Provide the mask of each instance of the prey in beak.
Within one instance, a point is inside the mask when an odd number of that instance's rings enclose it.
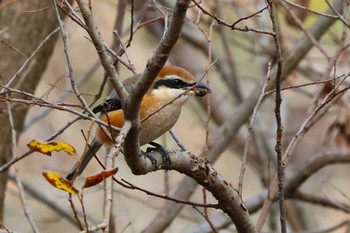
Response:
[[[207,94],[212,92],[211,89],[208,88],[205,84],[201,83],[196,83],[195,85],[191,87],[187,93],[189,94],[187,95],[192,95],[202,97],[206,95]]]

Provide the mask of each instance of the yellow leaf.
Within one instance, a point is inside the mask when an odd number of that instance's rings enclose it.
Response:
[[[84,185],[83,188],[88,188],[96,185],[103,181],[105,179],[117,173],[118,169],[119,168],[114,168],[114,169],[107,171],[103,171],[96,175],[91,176],[87,177]]]
[[[77,194],[78,192],[78,190],[73,186],[71,182],[61,177],[58,173],[52,172],[43,172],[42,174],[49,183],[56,188],[72,194]]]
[[[51,156],[51,152],[54,151],[59,151],[63,150],[64,151],[70,155],[75,155],[76,153],[76,151],[74,147],[66,143],[62,142],[55,142],[55,141],[47,143],[39,141],[40,140],[32,140],[27,146],[31,149],[38,152]]]

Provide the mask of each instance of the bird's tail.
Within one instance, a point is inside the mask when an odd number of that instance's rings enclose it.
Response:
[[[94,156],[99,149],[101,148],[102,144],[95,139],[90,143],[86,151],[80,159],[74,166],[70,171],[66,177],[66,179],[72,181],[72,179],[78,176],[83,172],[90,161]]]

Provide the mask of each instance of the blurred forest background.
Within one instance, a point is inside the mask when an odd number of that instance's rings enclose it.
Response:
[[[276,132],[274,79],[276,75],[276,47],[267,2],[260,0],[198,0],[191,2],[180,38],[171,53],[168,63],[188,69],[197,79],[204,78],[213,92],[202,100],[192,98],[184,108],[180,119],[173,130],[187,149],[196,155],[212,148],[205,138],[228,138],[229,142],[222,147],[217,155],[208,159],[224,179],[238,189],[240,176],[244,177],[242,185],[242,198],[250,212],[254,224],[267,215],[262,224],[261,232],[280,232],[278,204],[274,203],[270,208],[262,207],[268,188],[276,174]],[[285,193],[288,230],[292,232],[350,232],[350,182],[350,116],[349,77],[350,73],[349,0],[277,0],[273,2],[282,52],[282,96],[283,152],[287,151],[285,163]],[[33,139],[45,140],[62,130],[54,140],[66,142],[74,146],[80,156],[86,147],[84,136],[92,123],[87,120],[79,120],[62,131],[66,124],[76,117],[73,113],[56,108],[40,107],[40,100],[60,104],[81,112],[80,103],[72,90],[65,55],[66,51],[71,61],[73,78],[86,102],[92,101],[99,90],[105,74],[96,51],[85,29],[66,14],[81,17],[76,2],[37,0],[0,0],[0,150],[1,166],[28,151],[27,144]],[[54,171],[65,175],[79,158],[54,151],[52,158],[34,152],[0,173],[1,224],[10,232],[79,232],[66,193],[52,187],[42,176],[43,171]],[[97,0],[91,2],[95,22],[107,46],[116,53],[123,52],[121,59],[127,66],[117,63],[119,78],[124,79],[133,75],[133,71],[142,72],[162,37],[176,1],[164,0],[155,1]],[[236,232],[231,220],[220,210],[179,204],[115,184],[111,232],[213,232],[213,227],[219,232]],[[118,156],[115,163],[119,170],[116,176],[153,193],[196,202],[203,203],[203,190],[195,181],[175,171],[159,171],[142,176],[133,175],[122,157]],[[89,226],[99,223],[103,213],[103,184],[84,191],[84,204]],[[67,46],[65,50],[54,7],[57,2],[66,35]],[[157,141],[170,150],[179,150],[169,133]],[[97,162],[93,160],[78,182],[83,184],[84,178],[101,170]],[[216,203],[215,199],[207,192],[207,203]],[[32,93],[37,99],[18,93],[22,91]],[[105,88],[103,95],[97,102],[101,102],[109,90]],[[102,149],[99,154],[102,159],[108,151]],[[75,199],[76,205],[80,212],[79,201]],[[240,170],[243,165],[246,169],[244,173]],[[252,118],[254,123],[249,127]]]

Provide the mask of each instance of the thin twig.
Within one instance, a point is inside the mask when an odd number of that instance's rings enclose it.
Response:
[[[246,140],[242,157],[241,167],[238,186],[238,191],[242,196],[243,186],[244,176],[248,151],[249,145],[250,143],[253,126],[258,110],[260,107],[265,96],[264,94],[267,86],[268,85],[271,78],[270,74],[271,68],[271,63],[269,63],[265,81],[264,82],[261,92],[261,94],[253,111],[251,119],[248,127]]]
[[[350,28],[350,26],[349,22],[347,22],[345,18],[334,8],[332,4],[330,4],[328,0],[325,0],[325,1],[328,5],[331,10],[332,8],[332,10],[338,17],[343,23],[347,28]]]
[[[194,207],[194,208],[197,212],[201,214],[201,215],[209,225],[213,233],[218,233],[218,232],[214,225],[211,221],[209,217],[204,213],[201,212],[198,208]]]
[[[54,5],[55,11],[62,37],[64,49],[64,52],[68,70],[68,75],[71,85],[72,88],[76,96],[82,105],[85,110],[89,113],[89,115],[93,117],[94,119],[99,120],[99,119],[96,115],[91,109],[90,107],[85,100],[81,95],[75,83],[75,81],[73,77],[73,69],[70,60],[70,58],[68,50],[67,40],[67,36],[64,29],[62,20],[61,20],[56,2],[56,0],[52,0]],[[102,131],[107,135],[110,135],[110,131],[109,133],[108,130],[103,127],[101,127]],[[119,86],[120,82],[115,82],[116,86]],[[112,66],[114,71],[113,73],[114,75],[116,71],[114,67],[114,66]],[[125,90],[123,87],[120,89]],[[108,54],[106,57],[110,58],[109,57]],[[120,97],[122,102],[122,97]],[[105,46],[102,47],[105,48]],[[113,127],[108,127],[111,128]]]
[[[122,39],[121,39],[117,30],[114,30],[113,33],[115,35],[119,42],[119,44],[121,47],[121,52],[119,54],[123,53],[125,56],[127,60],[130,65],[128,66],[131,66],[131,62],[127,52],[127,47],[129,46],[125,46],[125,45],[122,41]],[[128,45],[130,42],[131,41],[128,41]],[[115,60],[118,61],[118,59]]]
[[[274,34],[274,40],[276,53],[277,67],[275,83],[276,88],[275,99],[275,116],[277,125],[276,134],[276,142],[275,149],[277,156],[278,195],[279,208],[280,212],[281,233],[287,233],[286,218],[284,199],[284,168],[285,170],[284,164],[282,161],[283,150],[282,148],[283,126],[281,116],[281,107],[282,99],[281,90],[283,59],[281,49],[279,30],[280,30],[277,23],[275,14],[274,10],[274,6],[270,0],[267,0],[267,4],[269,7],[269,13],[272,26]]]
[[[29,222],[34,233],[38,233],[40,232],[37,226],[29,208],[27,202],[25,195],[24,190],[21,179],[18,173],[19,171],[17,166],[15,163],[14,169],[15,167],[14,176],[17,184],[20,200],[25,214]],[[17,142],[16,137],[17,139],[13,118],[11,107],[9,102],[7,105],[8,111],[8,115],[11,128],[11,139],[12,137],[11,144],[12,152],[14,159],[16,156],[16,148]]]
[[[125,100],[129,94],[125,89],[118,77],[117,72],[113,64],[111,57],[108,55],[107,50],[112,53],[115,57],[116,55],[113,50],[108,48],[103,41],[96,25],[93,18],[92,13],[85,1],[81,0],[77,0],[78,4],[87,27],[87,32],[89,33],[90,37],[94,43],[93,43],[100,58],[101,63],[108,75],[108,77],[113,87],[116,91],[120,99],[120,100],[124,105]]]
[[[281,91],[292,89],[297,89],[303,87],[311,86],[315,85],[329,83],[327,82],[343,78],[345,75],[343,74],[337,77],[334,77],[324,80],[317,81],[313,82],[307,83],[296,85],[291,85],[283,87],[281,87]],[[265,96],[267,96],[272,94],[277,90],[275,89],[265,92]],[[350,76],[346,76],[349,77],[350,77]]]
[[[51,103],[46,101],[42,99],[39,99],[32,94],[23,91],[19,91],[15,89],[10,88],[6,88],[6,90],[23,95],[27,98],[23,99],[7,98],[0,95],[0,100],[25,104],[28,105],[34,104],[35,105],[57,109],[62,111],[66,111],[77,115],[77,117],[68,122],[66,125],[49,137],[46,141],[51,141],[59,135],[63,133],[69,126],[73,124],[80,119],[87,119],[92,120],[96,122],[100,125],[105,127],[109,127],[109,125],[99,119],[95,119],[90,116],[84,114],[71,108],[67,108],[59,104],[55,103]],[[7,163],[0,167],[0,173],[6,170],[11,166],[29,155],[35,151],[29,150],[28,151],[19,156],[18,156]],[[113,126],[112,129],[118,131],[119,129]]]
[[[182,151],[187,151],[187,150],[184,145],[180,140],[175,133],[173,129],[170,129],[169,132],[176,143]]]
[[[350,86],[341,90],[336,93],[332,92],[327,95],[312,112],[305,120],[300,127],[298,131],[291,140],[287,148],[283,154],[282,158],[283,158],[282,162],[285,168],[287,167],[294,151],[299,144],[301,140],[306,133],[328,110],[331,106],[332,102],[340,98],[346,91],[350,89]],[[272,200],[276,195],[277,190],[278,186],[276,176],[271,183],[269,187],[269,198],[265,199],[260,216],[259,217],[257,225],[257,229],[260,229],[267,216],[267,213],[270,208],[272,204]]]
[[[35,151],[29,150],[14,158],[13,159],[2,166],[0,168],[0,173],[4,172],[6,170],[11,166],[17,162],[23,159],[34,152]],[[80,116],[76,117],[70,121],[68,121],[66,125],[57,131],[55,133],[45,140],[46,141],[50,141],[54,139],[61,134],[69,127],[81,118]]]
[[[67,42],[67,36],[64,29],[62,20],[61,19],[59,14],[57,5],[56,0],[52,0],[53,2],[54,7],[57,19],[62,37],[63,44],[66,63],[68,71],[68,76],[71,83],[71,86],[76,96],[81,103],[84,108],[89,114],[97,119],[99,118],[92,112],[92,111],[85,100],[81,95],[75,83],[75,81],[73,77],[73,69],[71,64],[70,59]]]
[[[78,111],[73,109],[73,107],[78,108],[82,108],[79,106],[77,106],[73,104],[49,102],[45,100],[39,98],[30,93],[11,88],[7,88],[9,92],[11,92],[19,94],[24,96],[25,98],[21,99],[17,98],[9,98],[1,96],[0,95],[0,100],[18,103],[21,103],[27,105],[36,105],[42,107],[47,107],[57,109],[57,110],[69,112],[74,114],[78,116],[82,119],[91,120],[97,123],[101,126],[112,128],[112,129],[117,131],[121,130],[118,127],[112,126],[100,120],[99,118],[84,114],[85,111],[81,112]]]
[[[38,46],[33,52],[26,60],[16,73],[13,75],[7,83],[2,89],[0,93],[1,94],[2,94],[6,91],[7,87],[11,87],[10,86],[16,79],[19,75],[24,69],[32,59],[52,36],[59,30],[59,27],[58,27],[54,30],[42,40]]]
[[[131,0],[131,11],[130,9],[131,14],[130,19],[131,17],[130,30],[130,34],[127,45],[126,44],[126,48],[128,48],[130,46],[133,39],[134,33],[134,8],[135,8],[134,5],[134,0]]]
[[[238,102],[242,102],[244,98],[243,91],[240,80],[238,79],[238,75],[236,67],[237,67],[233,54],[231,51],[233,50],[229,40],[229,35],[225,27],[219,27],[220,32],[220,36],[222,43],[223,49],[225,50],[226,58],[229,69],[229,74],[231,75],[223,75],[223,78],[233,92],[238,101]],[[223,0],[218,0],[216,6],[217,16],[222,17],[224,8],[223,5]]]
[[[76,13],[74,9],[67,0],[64,0],[62,4],[68,8],[68,10],[61,6],[61,4],[57,4],[57,7],[61,9],[68,17],[80,26],[85,29],[86,29],[86,27],[84,23]],[[69,13],[68,11],[69,9]]]
[[[13,233],[13,231],[9,231],[11,230],[7,228],[4,224],[0,222],[0,229],[4,230],[5,231],[7,232],[5,233]],[[1,6],[0,4],[0,8],[1,10]]]
[[[84,189],[82,189],[80,193],[77,196],[81,205],[83,217],[85,228],[87,232],[88,233],[89,233],[89,227],[87,219],[86,211],[84,203]]]
[[[310,194],[299,191],[297,191],[290,197],[288,197],[296,200],[305,202],[306,203],[329,208],[339,211],[343,211],[344,213],[349,214],[350,212],[350,207],[348,203],[344,202],[343,203],[331,201],[327,198],[321,197],[317,195]]]
[[[205,143],[202,155],[201,156],[206,160],[208,160],[209,142],[209,128],[211,112],[210,103],[210,98],[207,98],[207,117],[205,129],[206,129],[205,139]],[[208,42],[208,56],[209,66],[211,67],[213,64],[211,58],[212,60],[212,54],[211,56],[212,50],[212,38],[213,28],[215,24],[215,20],[213,20],[211,24],[209,29]],[[207,204],[207,190],[203,187],[202,189],[203,203]],[[209,224],[212,225],[209,220],[208,208],[204,208],[204,210],[203,214],[204,218],[208,220]],[[207,79],[207,87],[209,87],[209,79]]]
[[[246,32],[252,32],[274,36],[274,33],[272,32],[262,30],[251,28],[250,28],[247,26],[243,27],[245,28],[241,28],[235,27],[235,25],[236,23],[241,20],[245,20],[254,16],[257,14],[261,13],[264,9],[253,14],[249,16],[243,18],[237,21],[232,24],[230,24],[224,21],[215,15],[204,9],[196,0],[192,0],[192,1],[204,14],[208,15],[217,21],[218,24],[223,25],[232,29],[232,30],[236,30]]]
[[[302,231],[298,231],[298,233],[329,233],[336,232],[341,228],[345,227],[349,227],[350,225],[350,220],[345,220],[328,228],[322,230]],[[342,231],[345,232],[349,232],[347,231]]]
[[[338,16],[329,14],[316,11],[313,10],[307,7],[301,6],[303,5],[296,4],[296,3],[285,0],[281,0],[286,3],[287,3],[287,4],[297,8],[314,14],[317,15],[325,17],[327,17],[335,19],[339,19],[339,17]]]
[[[112,208],[113,192],[113,180],[114,180],[113,176],[106,178],[105,181],[105,193],[104,200],[103,219],[101,223],[92,227],[89,228],[88,231],[93,231],[97,230],[102,229],[106,232],[108,232],[111,213]],[[122,149],[122,145],[125,139],[125,138],[132,126],[130,121],[125,121],[123,126],[116,139],[114,145],[109,152],[106,157],[106,164],[105,169],[110,170],[114,167],[114,160],[116,156],[120,153]]]
[[[314,45],[325,57],[328,61],[330,58],[329,56],[319,43],[312,35],[308,30],[303,27],[303,23],[301,21],[290,8],[285,2],[281,1],[280,4],[293,19],[296,24],[299,28],[299,29],[303,31],[304,33],[310,40]]]
[[[24,57],[24,58],[28,59],[28,57],[22,52],[18,49],[16,48],[7,41],[3,39],[0,39],[0,42],[6,44],[9,48],[13,50],[17,53]]]
[[[45,109],[41,110],[43,111],[38,111],[35,115],[26,121],[23,127],[23,131],[24,131],[43,118],[53,110],[52,108],[49,108]],[[77,79],[76,84],[78,87],[88,81],[88,79],[92,77],[94,72],[100,67],[100,62],[96,61],[90,68],[87,72]],[[64,91],[56,98],[56,102],[62,102],[69,96],[70,92],[68,91]],[[88,105],[91,106],[96,102],[99,97],[101,92],[98,92],[100,93],[96,95],[95,99],[91,101]]]
[[[156,197],[166,200],[175,202],[176,203],[183,204],[196,207],[214,208],[216,209],[220,207],[216,204],[199,203],[188,201],[178,199],[165,195],[161,195],[142,188],[135,185],[123,179],[121,179],[121,181],[115,179],[115,183],[116,182],[126,188],[134,190],[138,190],[145,193],[145,194]]]

